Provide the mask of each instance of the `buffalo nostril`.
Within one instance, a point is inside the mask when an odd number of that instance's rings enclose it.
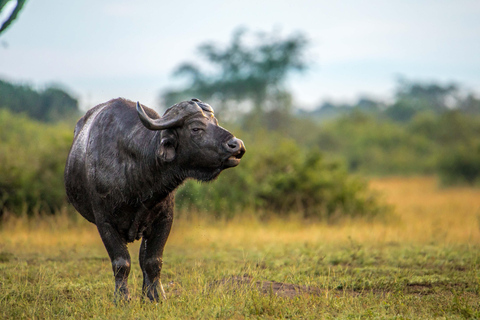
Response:
[[[238,141],[236,140],[230,140],[227,144],[230,149],[232,149],[232,151],[236,151],[239,147],[240,145]]]
[[[241,144],[239,139],[235,138],[233,138],[228,141],[227,140],[226,146],[228,150],[228,151],[232,152],[236,152],[241,148]]]

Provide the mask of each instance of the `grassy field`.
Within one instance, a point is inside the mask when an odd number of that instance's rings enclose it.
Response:
[[[332,225],[294,220],[260,222],[249,216],[226,222],[210,222],[204,218],[185,218],[176,220],[165,251],[162,279],[169,300],[161,303],[145,303],[140,300],[141,275],[138,259],[139,242],[131,245],[130,250],[134,261],[130,278],[133,300],[129,303],[117,306],[113,305],[113,279],[109,260],[95,228],[78,216],[60,215],[46,219],[9,218],[4,221],[0,234],[0,319],[69,319],[150,319],[165,318],[174,319],[225,318],[232,319],[257,318],[311,318],[360,319],[369,318],[422,319],[443,318],[447,319],[480,318],[480,189],[461,188],[439,189],[434,178],[377,178],[370,185],[383,193],[386,202],[394,206],[395,216],[385,222],[350,221]]]

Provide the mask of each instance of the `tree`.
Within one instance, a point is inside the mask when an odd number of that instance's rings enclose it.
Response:
[[[39,118],[49,122],[52,122],[64,119],[75,118],[79,115],[78,101],[66,92],[60,87],[51,86],[42,92],[41,97],[41,114]]]
[[[58,85],[51,86],[42,91],[38,91],[27,85],[19,85],[0,80],[0,109],[7,109],[16,113],[25,113],[29,116],[40,121],[51,122],[75,118],[78,116],[78,101]]]
[[[454,104],[458,104],[460,100],[458,96],[459,87],[455,84],[450,84],[442,85],[435,83],[426,83],[412,82],[401,78],[398,82],[395,103],[385,111],[388,117],[401,122],[406,122],[413,118],[416,113],[424,111],[431,111],[437,114],[439,114],[449,110]]]
[[[467,114],[480,114],[480,99],[477,98],[473,93],[469,93],[466,98],[462,100],[459,106],[459,110]]]
[[[268,34],[262,33],[256,35],[248,46],[245,41],[246,29],[240,28],[235,31],[230,44],[224,47],[211,43],[204,43],[198,47],[199,57],[204,60],[206,68],[202,68],[194,63],[183,63],[174,71],[174,76],[186,78],[188,80],[186,86],[179,90],[168,90],[163,93],[162,99],[166,105],[170,105],[186,98],[195,97],[214,102],[220,111],[228,109],[230,105],[245,102],[257,113],[274,110],[291,108],[291,96],[285,88],[285,81],[291,72],[305,70],[308,64],[304,55],[308,42],[304,34],[295,34],[285,38],[279,37],[277,33]]]
[[[14,9],[3,23],[0,28],[0,34],[6,30],[17,17],[20,11],[23,7],[26,1],[27,0],[17,0]],[[9,3],[13,2],[14,1],[6,0],[0,0],[0,14],[6,8]]]

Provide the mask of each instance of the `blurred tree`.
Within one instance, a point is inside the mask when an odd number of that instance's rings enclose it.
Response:
[[[340,104],[335,104],[331,102],[327,101],[324,102],[316,108],[312,110],[300,110],[296,113],[302,118],[314,119],[320,122],[331,120],[346,115],[353,113],[362,113],[374,115],[380,115],[388,106],[384,103],[364,96],[359,98],[355,104],[348,104],[344,103]]]
[[[371,113],[375,114],[379,113],[382,108],[384,108],[384,105],[378,101],[372,99],[367,97],[363,97],[358,100],[358,101],[355,106],[355,108],[359,111],[367,113]]]
[[[16,113],[25,113],[31,117],[40,121],[51,122],[68,119],[76,118],[78,115],[78,101],[74,98],[58,85],[52,86],[40,92],[27,85],[17,85],[4,81],[0,80],[0,108],[7,109]]]
[[[325,101],[320,105],[316,108],[312,110],[303,110],[301,109],[297,111],[297,115],[302,118],[307,119],[314,119],[320,122],[333,119],[341,116],[342,115],[347,114],[352,111],[351,106],[336,105],[329,101]]]
[[[350,171],[372,174],[409,174],[419,172],[428,172],[434,170],[435,161],[435,155],[437,144],[430,140],[422,134],[417,134],[410,128],[401,123],[379,117],[374,114],[361,112],[357,110],[322,125],[318,131],[317,146],[331,156],[335,155],[345,157]],[[438,121],[434,118],[432,126],[437,130]]]
[[[54,121],[62,119],[68,119],[73,115],[76,117],[78,113],[78,101],[61,88],[57,86],[51,86],[42,92],[41,107],[41,117],[43,114],[43,118],[48,121]]]
[[[277,33],[268,34],[260,33],[248,41],[244,41],[246,30],[241,28],[235,31],[230,44],[224,47],[209,43],[202,44],[198,48],[199,55],[206,63],[204,68],[192,63],[184,63],[175,70],[174,75],[188,79],[186,86],[179,90],[168,90],[162,93],[162,101],[168,106],[186,98],[197,97],[215,104],[217,109],[221,112],[234,104],[244,102],[251,108],[254,115],[275,110],[284,112],[290,110],[292,102],[291,96],[285,88],[285,82],[288,75],[294,71],[304,71],[308,65],[304,53],[308,43],[306,37],[302,34],[297,34],[284,38],[279,37]]]
[[[425,83],[413,82],[400,78],[397,85],[396,99],[395,103],[386,110],[386,114],[394,120],[402,122],[410,121],[416,113],[424,111],[432,111],[438,114],[447,111],[458,104],[460,100],[458,96],[458,86],[455,84],[440,85],[435,83]]]
[[[461,143],[445,151],[438,161],[438,171],[441,181],[445,185],[455,185],[459,184],[480,185],[480,142],[474,143]]]
[[[461,101],[459,105],[459,110],[465,113],[470,114],[480,114],[480,99],[476,98],[471,92],[470,94],[468,94],[466,98]]]
[[[15,1],[5,0],[0,0],[0,13],[3,13],[3,10],[7,8],[11,3],[16,2],[14,9],[12,11],[7,18],[0,27],[0,34],[6,30],[17,17],[20,11],[23,7],[26,1],[27,0],[19,0]]]

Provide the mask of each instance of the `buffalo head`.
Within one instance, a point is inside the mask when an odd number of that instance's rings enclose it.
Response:
[[[161,130],[161,141],[158,154],[161,160],[167,163],[175,161],[180,168],[188,168],[187,176],[204,181],[212,180],[224,169],[237,166],[245,152],[245,147],[242,140],[235,138],[230,132],[219,126],[211,106],[197,99],[191,99],[174,105],[167,110],[161,118],[154,119],[149,116],[137,101],[137,112],[141,121],[145,127],[151,130]]]

